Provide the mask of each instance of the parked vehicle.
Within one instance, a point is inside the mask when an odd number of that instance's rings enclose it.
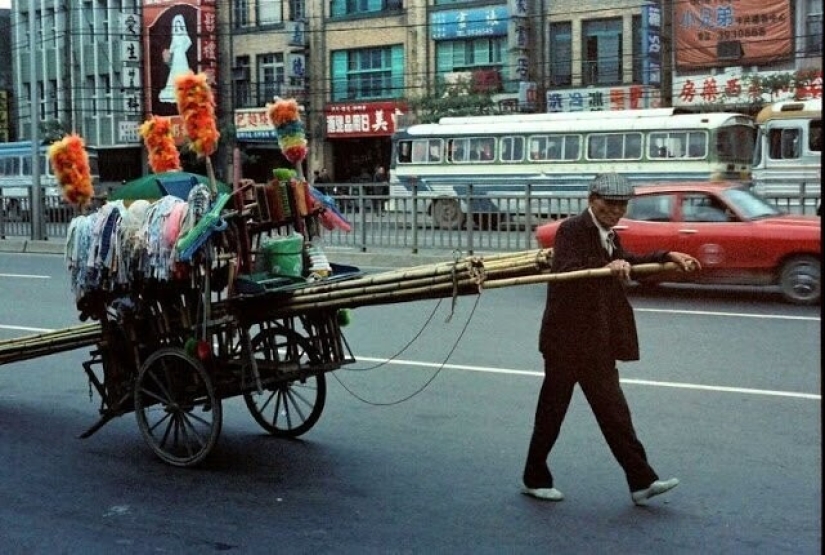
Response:
[[[636,187],[635,196],[629,203],[627,213],[615,228],[625,248],[634,252],[645,252],[657,248],[689,253],[701,261],[703,268],[699,273],[674,272],[654,275],[649,282],[690,282],[704,284],[751,285],[778,285],[785,299],[796,304],[815,304],[821,299],[821,217],[785,214],[760,196],[752,192],[746,184],[725,182],[705,183],[664,183]],[[543,247],[552,247],[561,220],[540,225],[536,231],[537,242]]]

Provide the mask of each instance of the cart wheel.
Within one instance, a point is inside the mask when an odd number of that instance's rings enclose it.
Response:
[[[163,348],[153,353],[142,366],[138,376],[134,394],[134,404],[138,425],[145,440],[159,457],[168,464],[181,467],[193,466],[201,462],[209,453],[217,442],[222,424],[222,410],[221,401],[216,395],[211,381],[202,364],[179,348]]]
[[[273,436],[294,438],[300,436],[313,427],[320,417],[324,407],[326,398],[326,382],[324,374],[303,376],[295,380],[286,379],[264,389],[263,393],[252,391],[243,394],[247,407],[256,421]],[[307,367],[318,361],[318,357],[314,349],[305,338],[293,331],[282,328],[271,328],[263,331],[252,340],[252,348],[257,360],[275,362],[287,372],[291,372],[301,367]]]

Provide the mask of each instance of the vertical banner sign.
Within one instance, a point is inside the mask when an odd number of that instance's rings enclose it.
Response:
[[[146,113],[162,116],[173,116],[173,131],[179,140],[180,125],[175,125],[174,117],[178,115],[175,93],[175,79],[188,71],[206,73],[217,97],[217,26],[215,10],[215,0],[144,0],[143,14],[145,66],[145,99]]]
[[[643,84],[657,87],[661,86],[661,64],[662,60],[661,47],[662,13],[661,7],[657,2],[645,4],[642,8],[642,32],[644,53],[643,62]]]
[[[131,143],[136,142],[136,131],[143,114],[143,86],[140,66],[142,59],[142,50],[140,45],[142,22],[137,14],[120,13],[119,18],[120,50],[120,68],[122,92],[122,110],[123,118],[118,124],[118,143]]]
[[[508,77],[509,81],[526,82],[530,79],[529,64],[530,53],[527,0],[508,0],[508,7],[510,20],[508,27],[508,64],[509,68]]]

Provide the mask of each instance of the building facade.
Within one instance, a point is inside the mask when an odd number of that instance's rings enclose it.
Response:
[[[390,164],[390,139],[397,126],[409,122],[412,101],[463,90],[487,91],[503,110],[534,111],[614,110],[674,105],[694,110],[754,110],[760,103],[784,98],[821,97],[822,47],[822,4],[813,0],[700,0],[690,2],[614,0],[608,4],[594,0],[133,0],[36,0],[32,22],[28,0],[14,0],[11,16],[13,117],[19,139],[28,137],[32,119],[79,133],[100,150],[101,178],[114,182],[146,172],[137,128],[151,114],[176,118],[170,84],[178,73],[189,70],[206,72],[215,90],[222,148],[215,166],[230,177],[232,157],[229,146],[240,146],[244,176],[267,180],[272,168],[284,165],[273,129],[266,118],[266,106],[275,96],[296,98],[303,108],[310,150],[305,171],[327,167],[336,181],[369,180],[376,167]],[[36,60],[35,69],[29,61],[32,49]]]

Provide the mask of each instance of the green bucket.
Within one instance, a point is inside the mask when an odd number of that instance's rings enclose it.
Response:
[[[275,276],[302,277],[303,269],[303,236],[298,234],[293,234],[288,236],[273,238],[261,243],[261,250],[266,264],[266,268],[270,275]]]

